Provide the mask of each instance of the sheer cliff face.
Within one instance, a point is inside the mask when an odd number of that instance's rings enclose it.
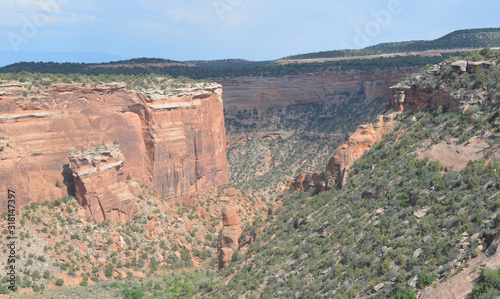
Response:
[[[153,93],[128,91],[123,85],[103,85],[95,88],[61,84],[26,95],[22,85],[4,84],[0,87],[0,150],[0,181],[0,192],[5,193],[7,188],[14,190],[21,205],[53,199],[64,196],[74,188],[72,172],[69,166],[68,153],[71,148],[90,149],[100,144],[116,141],[127,162],[122,170],[126,175],[130,174],[133,180],[150,185],[165,198],[179,199],[211,187],[225,186],[228,182],[228,167],[225,155],[225,135],[221,85],[188,89],[180,89]],[[1,211],[6,209],[5,202],[0,202]]]

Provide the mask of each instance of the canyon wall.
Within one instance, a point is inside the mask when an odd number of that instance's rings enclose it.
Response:
[[[280,77],[255,77],[221,78],[212,79],[224,86],[224,104],[226,116],[230,118],[236,116],[237,111],[256,109],[260,112],[270,108],[286,108],[292,106],[297,106],[325,101],[331,94],[348,92],[354,94],[360,93],[364,101],[369,102],[378,97],[390,98],[389,87],[397,83],[401,77],[408,76],[419,69],[411,67],[401,67],[403,68],[365,71],[337,71],[284,76]]]
[[[110,84],[94,87],[71,84],[59,84],[48,88],[31,91],[21,84],[5,83],[0,86],[0,185],[0,194],[7,194],[7,189],[15,190],[19,205],[55,199],[74,192],[74,182],[68,159],[69,150],[73,148],[85,150],[110,142],[118,143],[126,163],[121,171],[135,181],[149,185],[167,199],[180,199],[208,188],[227,185],[229,172],[225,154],[226,143],[221,86],[217,84],[192,88],[142,92],[128,90],[123,84]],[[6,210],[6,201],[0,201],[0,211]]]
[[[229,145],[255,140],[264,139],[271,135],[281,139],[286,139],[298,131],[306,138],[329,143],[342,144],[346,139],[346,134],[354,131],[360,122],[368,122],[383,109],[387,99],[391,96],[389,87],[399,82],[400,77],[408,76],[416,72],[418,68],[408,67],[393,69],[386,69],[363,71],[348,70],[344,71],[334,71],[272,77],[254,77],[220,78],[213,79],[224,86],[224,103],[226,127]]]

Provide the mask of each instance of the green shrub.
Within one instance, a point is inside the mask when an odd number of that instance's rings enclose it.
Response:
[[[481,271],[478,281],[478,283],[473,289],[471,296],[472,299],[476,299],[481,298],[483,294],[495,293],[495,299],[497,295],[500,294],[500,275],[498,271],[496,271],[486,268]]]
[[[105,266],[105,270],[104,272],[106,277],[108,278],[112,277],[114,270],[114,265],[112,264],[108,264]]]
[[[126,299],[139,299],[143,298],[145,294],[144,293],[141,289],[135,288],[137,289],[129,290],[131,289],[126,289],[122,290],[123,298]]]
[[[423,288],[431,284],[436,278],[432,276],[429,273],[425,272],[427,273],[422,273],[418,275],[418,277],[416,285],[417,288]]]
[[[410,203],[410,196],[406,193],[405,193],[397,196],[398,201],[399,200],[402,207],[408,207]]]
[[[64,282],[64,279],[60,278],[59,278],[55,281],[55,285],[58,286],[63,286]]]

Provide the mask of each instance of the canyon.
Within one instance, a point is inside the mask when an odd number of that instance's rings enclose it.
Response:
[[[120,83],[85,86],[77,84],[55,84],[50,87],[31,90],[24,84],[13,82],[0,85],[0,146],[0,179],[3,183],[0,187],[0,192],[7,194],[7,189],[16,191],[19,206],[59,198],[75,192],[73,173],[68,158],[70,149],[86,150],[113,142],[118,145],[125,161],[120,176],[127,176],[140,184],[148,185],[166,199],[183,200],[193,194],[215,187],[222,187],[228,185],[229,169],[225,155],[226,143],[222,97],[222,86],[215,84],[194,85],[183,88],[177,87],[159,91],[155,90],[135,91]],[[114,219],[129,219],[129,215],[110,217]],[[105,212],[95,220],[107,220]],[[0,210],[6,211],[6,202],[1,202]],[[110,184],[116,177],[107,179]]]
[[[355,70],[342,70],[295,75],[286,75],[278,77],[254,77],[216,78],[212,79],[224,86],[224,110],[229,144],[244,141],[248,138],[265,139],[271,132],[286,139],[295,131],[300,130],[302,134],[327,141],[345,141],[345,132],[330,133],[313,130],[302,130],[306,123],[299,123],[291,128],[280,128],[278,124],[287,122],[300,120],[305,110],[299,111],[297,115],[287,115],[281,116],[267,111],[284,110],[295,107],[312,106],[316,104],[335,105],[340,103],[339,95],[350,95],[357,99],[355,105],[360,106],[366,106],[372,104],[378,98],[388,99],[391,95],[389,88],[397,83],[401,77],[409,76],[418,70],[414,67],[402,67],[369,71]],[[238,129],[241,125],[245,126],[244,132]],[[326,118],[330,115],[321,115]]]
[[[123,184],[123,176],[130,177],[140,184],[151,185],[154,190],[167,199],[181,200],[212,187],[227,186],[229,179],[229,168],[225,155],[226,146],[239,141],[245,142],[254,137],[265,139],[285,139],[292,135],[293,131],[258,128],[252,132],[234,133],[229,125],[227,141],[224,120],[229,121],[256,123],[269,121],[263,116],[268,109],[283,109],[332,101],[329,95],[343,93],[359,94],[359,101],[366,105],[377,98],[389,96],[388,86],[395,84],[400,77],[414,72],[415,68],[405,68],[374,71],[339,71],[269,78],[249,77],[215,79],[225,87],[211,83],[194,87],[139,91],[129,89],[122,83],[117,83],[86,86],[75,84],[55,84],[50,87],[31,90],[29,86],[16,81],[0,85],[0,146],[4,147],[0,154],[0,178],[3,182],[1,193],[10,189],[18,192],[20,206],[75,194],[75,182],[68,158],[69,150],[75,148],[83,151],[112,142],[117,143],[126,162],[120,170],[120,179]],[[129,219],[135,208],[127,208],[125,213],[118,203],[107,211],[92,215],[101,220],[111,219],[115,221]],[[311,139],[340,142],[346,139],[345,133],[327,133],[311,131],[300,133]],[[241,111],[256,111],[257,119],[245,120],[237,119]],[[5,211],[6,205],[2,203],[0,209]],[[115,182],[117,178],[109,179],[108,183]]]

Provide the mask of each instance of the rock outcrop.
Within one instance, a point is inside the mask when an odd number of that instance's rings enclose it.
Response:
[[[226,143],[221,86],[217,84],[199,85],[192,88],[139,91],[128,90],[124,84],[109,84],[93,87],[74,84],[59,84],[33,91],[20,84],[9,83],[0,85],[0,146],[5,147],[0,153],[0,192],[5,193],[7,188],[15,191],[20,205],[63,197],[72,191],[72,172],[66,159],[70,148],[90,149],[100,144],[114,141],[118,142],[126,162],[122,169],[124,173],[131,175],[134,181],[149,185],[164,197],[171,199],[182,199],[209,188],[224,186],[228,184],[229,170],[225,155]],[[0,210],[4,212],[6,202],[1,202]]]
[[[77,149],[71,149],[69,156],[70,165],[69,166],[73,173],[76,199],[80,205],[86,208],[87,216],[91,217],[94,221],[99,221],[124,222],[132,219],[138,210],[134,196],[130,192],[128,188],[123,170],[125,159],[119,148],[117,143],[108,143],[110,144],[100,145],[91,150],[84,151]]]
[[[319,173],[299,174],[291,184],[296,190],[304,190],[315,189],[320,192],[337,188],[342,188],[346,181],[348,176],[349,170],[353,163],[358,159],[378,141],[382,139],[387,134],[393,130],[395,114],[383,116],[379,116],[377,123],[373,124],[359,126],[354,134],[349,137],[348,141],[336,150],[326,166],[325,172]]]
[[[440,76],[451,77],[457,78],[463,74],[472,75],[478,72],[479,69],[490,70],[496,63],[492,61],[472,61],[458,60],[443,62],[433,66],[424,73],[417,74],[409,79],[390,87],[391,97],[390,95],[389,107],[393,109],[397,112],[408,111],[416,111],[427,108],[434,110],[441,106],[447,111],[461,113],[470,108],[481,105],[484,101],[488,101],[494,105],[500,105],[500,98],[497,96],[492,98],[485,90],[475,90],[473,93],[467,92],[462,93],[457,91],[466,84],[460,83],[458,79],[453,79],[456,81],[441,81]],[[451,82],[455,84],[459,83],[459,86],[451,87]]]
[[[465,99],[461,101],[460,97],[451,96],[448,92],[441,90],[437,90],[430,88],[423,88],[401,84],[399,84],[391,87],[391,96],[389,105],[395,112],[410,111],[416,111],[429,108],[434,110],[441,106],[448,111],[458,112],[463,111],[465,102],[469,102],[469,99]]]
[[[418,154],[417,158],[420,159],[428,158],[432,161],[439,161],[442,166],[443,170],[447,171],[451,170],[456,171],[460,171],[465,168],[470,160],[478,160],[484,158],[486,152],[489,146],[485,141],[479,138],[471,138],[467,143],[461,143],[458,138],[448,138],[447,140],[436,144],[432,144],[432,140],[427,140],[423,143],[423,147],[418,149]]]
[[[321,173],[302,173],[297,176],[291,184],[297,190],[303,190],[316,189],[320,192],[325,191],[328,189],[333,189],[330,187],[334,185],[328,185],[328,181],[326,180],[326,176],[323,172]]]
[[[391,115],[379,116],[377,123],[368,125],[359,126],[355,133],[350,137],[347,142],[336,150],[333,156],[328,163],[326,167],[326,173],[331,175],[327,179],[329,184],[340,188],[345,184],[349,170],[353,163],[358,159],[378,141],[393,130],[394,126],[394,115],[392,113]]]
[[[228,205],[222,209],[223,224],[223,228],[219,238],[218,246],[219,268],[220,270],[228,266],[232,259],[234,252],[239,249],[239,243],[238,239],[242,233],[238,216],[236,209],[232,206]]]

